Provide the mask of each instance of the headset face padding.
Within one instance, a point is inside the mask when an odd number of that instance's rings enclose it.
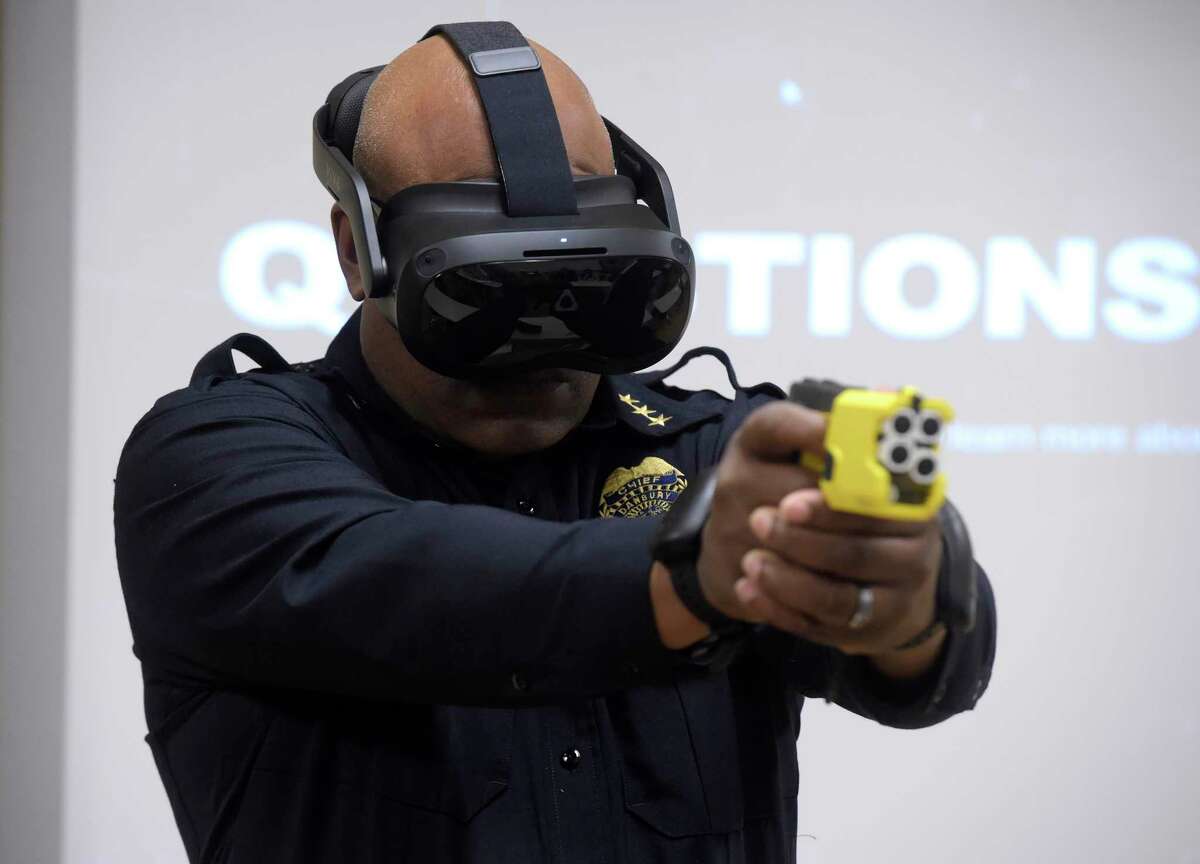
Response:
[[[326,100],[328,107],[328,127],[325,131],[328,137],[337,148],[352,162],[354,145],[363,109],[369,88],[384,67],[378,66],[352,74],[331,90]]]

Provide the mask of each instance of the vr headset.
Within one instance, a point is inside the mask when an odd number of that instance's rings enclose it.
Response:
[[[317,176],[348,215],[365,292],[398,331],[408,351],[426,367],[449,377],[475,378],[557,366],[617,375],[645,368],[664,358],[681,339],[691,312],[695,278],[693,250],[681,236],[671,185],[661,165],[606,118],[617,174],[573,177],[552,100],[537,55],[512,23],[503,22],[439,24],[421,39],[440,34],[448,38],[471,71],[484,109],[500,171],[500,181],[435,182],[407,187],[383,203],[373,200],[351,160],[362,108],[369,88],[383,66],[357,72],[335,87],[313,119],[313,162]]]

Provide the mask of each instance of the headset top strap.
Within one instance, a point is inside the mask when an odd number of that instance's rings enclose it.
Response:
[[[470,69],[489,124],[509,216],[575,215],[578,211],[572,175],[559,123],[537,55],[514,25],[503,21],[447,23],[432,27],[421,40],[440,34],[449,39]]]

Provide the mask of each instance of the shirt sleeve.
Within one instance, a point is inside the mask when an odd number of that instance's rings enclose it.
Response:
[[[204,681],[341,693],[388,700],[469,704],[525,704],[624,689],[683,662],[659,640],[649,593],[651,518],[548,522],[489,507],[410,500],[394,494],[354,463],[316,418],[276,390],[245,378],[167,396],[135,427],[121,455],[115,481],[114,518],[118,565],[138,658],[157,671]]]
[[[922,676],[909,680],[894,680],[882,674],[864,657],[848,656],[831,647],[817,644],[772,629],[760,631],[755,638],[755,650],[779,662],[786,682],[803,695],[831,701],[859,715],[895,728],[923,728],[974,708],[990,682],[996,646],[996,613],[994,595],[985,572],[977,566],[979,582],[977,621],[969,634],[948,634],[938,661]]]

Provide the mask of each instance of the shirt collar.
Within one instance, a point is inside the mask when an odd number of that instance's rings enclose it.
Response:
[[[360,326],[362,310],[361,304],[350,317],[332,341],[325,356],[325,365],[347,388],[353,404],[358,408],[384,420],[397,431],[439,443],[434,435],[414,420],[391,399],[377,382],[362,356],[360,340]]]
[[[729,406],[729,401],[711,391],[689,391],[662,384],[662,372],[652,371],[606,378],[613,392],[614,407],[618,422],[641,435],[652,438],[669,437],[689,428],[722,416]]]

